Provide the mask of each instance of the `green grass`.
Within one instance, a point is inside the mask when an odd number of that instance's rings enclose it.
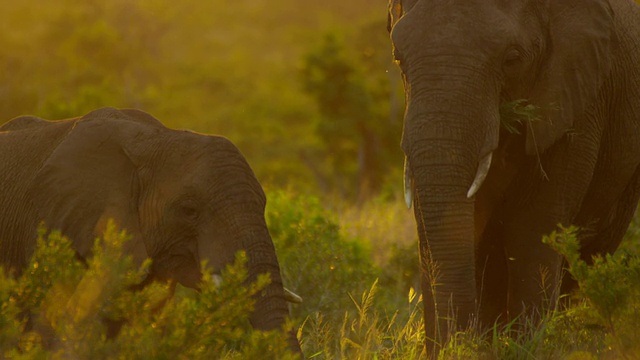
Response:
[[[247,288],[241,285],[246,277],[243,254],[239,254],[236,263],[225,270],[221,288],[207,282],[200,294],[179,287],[173,296],[167,285],[155,284],[140,291],[130,291],[130,286],[140,281],[148,264],[139,269],[133,267],[129,258],[121,256],[120,249],[127,236],[113,227],[94,246],[95,257],[84,267],[75,257],[67,239],[56,232],[40,231],[39,247],[27,270],[17,279],[0,272],[0,358],[19,359],[61,358],[126,359],[213,358],[236,359],[259,358],[285,359],[289,357],[283,330],[264,333],[252,330],[246,317],[252,306],[251,295],[265,285],[265,279]],[[415,236],[408,229],[412,224],[410,212],[400,205],[384,201],[374,202],[357,208],[339,205],[330,211],[314,197],[282,192],[270,192],[267,218],[278,253],[286,285],[304,297],[304,304],[292,306],[292,320],[288,325],[297,330],[305,356],[312,359],[425,359],[421,301],[410,274],[417,268]],[[590,268],[576,256],[575,228],[559,229],[544,240],[568,258],[570,271],[580,284],[580,291],[562,300],[571,305],[561,310],[542,309],[539,323],[526,318],[485,330],[473,329],[457,333],[441,352],[439,359],[640,359],[640,337],[637,330],[640,319],[640,260],[632,251],[596,259]],[[105,319],[124,322],[117,336],[108,339]],[[630,236],[622,248],[633,249],[634,238]],[[629,233],[636,231],[635,223]]]

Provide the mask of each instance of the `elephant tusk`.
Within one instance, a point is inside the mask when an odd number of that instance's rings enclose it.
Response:
[[[301,297],[290,290],[286,288],[282,288],[284,289],[284,297],[287,302],[289,302],[299,304],[303,302],[303,300]],[[213,274],[212,276],[211,274],[211,280],[214,285],[214,286],[219,287],[223,284],[223,280],[221,276],[217,274]]]
[[[412,206],[413,199],[412,188],[412,180],[410,174],[410,168],[408,160],[408,159],[405,155],[404,170],[404,194],[405,204],[409,210]]]
[[[491,165],[492,157],[492,153],[489,153],[480,161],[474,181],[469,189],[467,194],[467,198],[470,198],[474,196],[482,185],[489,171]]]
[[[298,295],[294,293],[290,290],[286,288],[282,288],[284,289],[285,299],[287,302],[299,304],[303,302],[303,299]]]
[[[211,280],[215,287],[219,287],[222,285],[223,281],[222,277],[221,276],[216,274],[212,274],[211,276]]]

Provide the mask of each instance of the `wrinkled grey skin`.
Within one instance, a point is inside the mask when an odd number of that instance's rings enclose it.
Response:
[[[254,282],[260,273],[271,274],[271,283],[258,298],[250,321],[255,328],[265,330],[280,327],[288,315],[276,253],[265,222],[264,214],[266,199],[262,189],[244,157],[234,145],[225,138],[169,129],[151,116],[141,111],[103,108],[76,119],[51,122],[33,117],[19,117],[0,127],[0,150],[3,158],[0,167],[0,264],[17,272],[23,269],[34,250],[37,224],[43,219],[47,227],[59,229],[72,240],[75,250],[82,259],[90,256],[93,239],[103,233],[107,220],[112,218],[133,237],[125,249],[138,264],[148,257],[154,260],[149,276],[154,279],[172,279],[187,287],[197,287],[201,278],[200,263],[204,259],[216,272],[233,261],[236,252],[242,249],[247,252],[249,280]],[[301,350],[293,334],[290,342],[295,350]]]
[[[438,270],[423,272],[425,323],[429,351],[434,354],[451,333],[478,318],[483,325],[490,325],[497,319],[509,321],[526,309],[539,308],[546,296],[553,305],[560,283],[566,292],[570,285],[562,277],[562,259],[540,240],[559,224],[583,226],[580,238],[583,258],[589,259],[592,254],[615,251],[634,213],[640,191],[640,9],[632,0],[391,0],[389,24],[395,57],[405,77],[406,108],[402,146],[407,158],[407,181],[413,189],[414,209],[420,240],[422,268]],[[539,107],[539,120],[519,126],[520,134],[510,133],[500,125],[499,105],[522,98]],[[487,177],[477,193],[470,191],[480,164],[493,153]],[[457,320],[450,324],[442,319],[454,313]],[[540,270],[546,271],[546,281],[541,280]]]

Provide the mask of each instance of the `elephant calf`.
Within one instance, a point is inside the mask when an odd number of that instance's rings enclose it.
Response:
[[[112,218],[133,237],[124,250],[139,264],[148,257],[154,260],[149,275],[154,279],[172,279],[187,287],[196,287],[201,278],[200,264],[203,259],[216,271],[233,261],[236,251],[245,250],[248,258],[249,281],[254,281],[261,272],[271,274],[271,282],[257,300],[251,321],[254,328],[266,330],[279,327],[289,313],[275,250],[264,219],[265,195],[252,170],[239,150],[225,138],[166,128],[158,120],[141,111],[103,108],[79,118],[52,122],[33,117],[17,117],[0,128],[0,213],[0,265],[19,273],[35,250],[37,224],[44,219],[46,227],[59,229],[71,239],[79,257],[89,257],[95,236],[101,235],[108,219]],[[292,335],[291,344],[299,352],[298,340]]]

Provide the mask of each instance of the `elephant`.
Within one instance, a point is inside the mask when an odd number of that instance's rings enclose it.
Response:
[[[139,110],[102,108],[78,118],[56,121],[49,121],[30,116],[17,117],[0,128],[0,265],[17,274],[25,267],[36,246],[36,229],[42,220],[49,229],[57,229],[70,238],[78,257],[83,260],[90,256],[94,237],[102,235],[111,218],[133,238],[124,245],[124,252],[131,255],[136,265],[151,257],[152,263],[146,280],[173,281],[197,289],[202,278],[201,261],[205,259],[215,274],[234,260],[237,251],[244,250],[247,255],[248,281],[255,281],[260,274],[270,274],[271,282],[256,298],[254,313],[249,316],[254,329],[268,330],[280,327],[289,313],[288,300],[296,297],[283,287],[278,260],[264,217],[266,198],[262,188],[246,160],[237,147],[226,138],[183,130],[169,129],[152,116]],[[297,337],[291,332],[288,339],[294,352],[301,353]]]
[[[428,350],[433,356],[456,331],[472,324],[482,326],[492,325],[498,321],[510,321],[522,314],[534,315],[545,303],[555,307],[559,296],[575,287],[568,275],[564,277],[563,258],[540,240],[561,225],[578,225],[581,257],[589,262],[595,254],[611,253],[617,248],[633,216],[640,194],[640,7],[632,0],[448,0],[389,0],[388,24],[393,56],[403,75],[406,104],[401,147],[405,155],[405,200],[413,206],[419,240],[424,316]],[[532,110],[532,117],[505,125],[504,108],[515,103]]]

